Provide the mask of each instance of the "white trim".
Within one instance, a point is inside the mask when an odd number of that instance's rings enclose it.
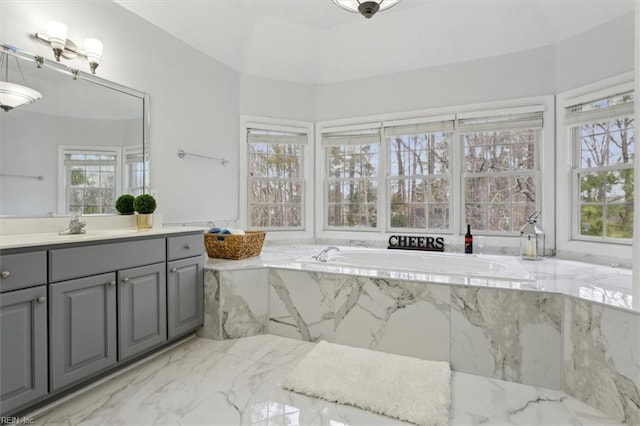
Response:
[[[448,121],[454,121],[456,117],[455,114],[446,114],[442,115],[439,115],[420,118],[410,118],[404,119],[388,120],[382,121],[382,127],[388,127],[409,125],[429,123],[434,123]]]
[[[248,229],[248,153],[247,129],[251,128],[278,131],[302,133],[306,134],[308,143],[305,145],[303,169],[304,170],[303,183],[304,198],[303,203],[303,230],[277,230],[269,229],[267,235],[269,241],[283,240],[292,238],[301,239],[312,239],[314,235],[314,200],[313,191],[315,178],[314,159],[314,125],[310,122],[246,115],[241,115],[239,131],[239,198],[238,202],[239,220],[239,228]]]
[[[615,84],[615,85],[596,90],[592,92],[580,95],[567,99],[564,109],[573,107],[598,100],[629,92],[633,92],[634,88],[634,84],[632,80],[619,84]],[[600,84],[596,85],[602,87]],[[600,83],[604,83],[604,81]]]
[[[577,212],[578,206],[574,187],[573,170],[575,159],[575,150],[572,133],[575,128],[568,128],[565,123],[565,112],[567,107],[613,95],[621,90],[628,90],[633,88],[634,72],[628,72],[610,78],[558,93],[556,97],[556,147],[555,152],[556,170],[555,177],[556,199],[556,250],[561,253],[591,254],[605,253],[610,257],[627,261],[631,259],[631,245],[605,241],[598,242],[583,240],[574,240],[578,225]]]
[[[519,107],[514,107],[498,109],[485,110],[481,110],[469,112],[463,112],[456,114],[458,120],[491,117],[495,117],[533,113],[543,112],[547,109],[545,104],[538,104],[540,105],[535,105]]]
[[[368,122],[366,123],[361,123],[339,126],[330,126],[328,127],[320,126],[322,129],[322,134],[354,131],[365,130],[379,130],[383,127],[381,122]]]
[[[280,132],[287,132],[294,133],[307,134],[311,133],[308,126],[303,127],[286,125],[280,126],[271,124],[256,122],[247,122],[246,127],[251,129],[271,131]]]

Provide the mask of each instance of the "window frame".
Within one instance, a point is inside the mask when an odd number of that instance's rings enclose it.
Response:
[[[556,94],[556,186],[557,226],[557,253],[563,257],[578,258],[583,255],[605,252],[607,258],[617,261],[622,258],[630,258],[633,239],[622,241],[605,241],[598,237],[587,237],[575,238],[579,224],[578,202],[579,193],[574,170],[576,155],[576,147],[572,135],[573,128],[567,126],[565,120],[565,109],[569,106],[612,95],[616,92],[634,90],[634,72],[628,72],[616,76]],[[570,212],[563,216],[559,212]]]
[[[554,185],[555,163],[554,159],[555,151],[554,138],[555,128],[554,95],[532,97],[429,109],[325,121],[316,123],[315,137],[316,141],[321,141],[322,134],[331,131],[355,129],[379,124],[382,130],[392,122],[400,120],[415,121],[428,120],[440,116],[452,114],[463,117],[472,114],[487,116],[489,113],[499,115],[528,108],[543,109],[543,126],[538,154],[540,176],[537,201],[542,212],[540,223],[546,234],[546,247],[551,250],[555,247],[555,200]],[[435,231],[389,229],[386,225],[388,221],[388,178],[379,187],[379,202],[383,208],[378,209],[378,224],[385,224],[380,230],[327,230],[324,226],[324,192],[323,183],[324,151],[320,142],[316,142],[316,173],[315,200],[318,212],[315,221],[315,235],[320,241],[343,240],[351,240],[369,242],[376,244],[384,243],[391,235],[412,233],[437,234]],[[455,128],[451,145],[450,169],[452,176],[450,183],[451,202],[452,206],[450,213],[451,229],[441,234],[445,237],[445,244],[449,244],[452,237],[458,238],[466,232],[462,207],[463,195],[460,190],[462,183],[462,162],[463,148],[460,142],[459,132]],[[491,235],[485,233],[488,246],[500,246],[505,254],[517,254],[519,246],[519,236]],[[388,157],[388,150],[383,139],[381,163],[386,177]]]
[[[114,202],[121,193],[122,184],[123,156],[122,147],[104,146],[58,145],[58,205],[57,209],[59,215],[68,215],[74,212],[67,212],[68,203],[66,187],[67,179],[67,171],[65,165],[65,154],[76,153],[87,154],[91,153],[111,155],[115,155],[114,186]],[[97,213],[97,215],[116,214],[114,206],[114,213]]]
[[[249,200],[249,153],[248,130],[252,128],[268,131],[302,133],[307,134],[307,141],[304,145],[302,183],[303,187],[302,208],[302,228],[298,229],[258,228],[267,232],[267,240],[280,240],[293,238],[300,239],[306,242],[312,242],[314,236],[313,231],[313,214],[314,206],[313,202],[314,174],[313,123],[302,121],[278,119],[266,117],[246,115],[240,115],[239,159],[239,170],[239,213],[238,226],[243,229],[250,230],[259,229],[249,227],[249,213],[250,209]]]
[[[380,123],[366,123],[366,124],[332,127],[325,128],[316,139],[316,145],[320,151],[321,164],[316,164],[316,180],[321,184],[320,191],[322,195],[321,208],[317,208],[317,213],[322,219],[322,230],[325,232],[341,232],[368,233],[374,232],[379,233],[382,228],[382,224],[381,220],[386,220],[386,214],[381,215],[382,211],[381,206],[382,194],[386,193],[382,186],[382,172],[384,160],[384,156],[382,152],[383,146]],[[369,130],[377,131],[379,139],[378,146],[378,165],[377,176],[374,178],[378,188],[378,196],[376,204],[377,216],[376,227],[365,228],[351,227],[343,227],[329,226],[328,221],[327,210],[329,205],[328,198],[328,187],[330,179],[326,175],[326,169],[328,162],[328,158],[326,155],[326,146],[322,142],[324,134],[357,131],[371,131]],[[359,178],[358,180],[367,181],[372,179]]]
[[[464,113],[458,114],[458,120],[464,119],[485,118],[527,115],[533,113],[542,113],[542,128],[533,129],[536,133],[536,143],[534,157],[534,168],[530,170],[524,170],[520,171],[514,170],[495,172],[468,172],[465,167],[466,159],[464,149],[464,135],[471,133],[481,133],[465,131],[456,126],[456,136],[461,150],[460,165],[461,182],[459,188],[461,203],[461,230],[466,228],[465,218],[467,217],[466,204],[466,178],[511,178],[519,176],[529,176],[534,178],[536,195],[535,210],[542,210],[544,193],[548,191],[542,191],[543,186],[541,182],[543,177],[542,168],[542,154],[544,147],[545,112],[548,108],[543,104],[538,105],[517,107],[507,109]],[[512,230],[508,232],[484,230],[478,231],[480,235],[503,237],[519,237],[518,224],[512,224]],[[518,130],[531,129],[532,127],[525,126],[512,128],[501,129],[497,126],[493,129],[488,129],[487,132],[493,132],[497,130]],[[515,205],[510,201],[506,204],[510,206]]]
[[[454,183],[454,149],[456,133],[455,128],[455,114],[446,114],[434,116],[410,119],[388,120],[382,122],[382,148],[385,151],[387,168],[385,171],[385,183],[387,192],[387,196],[383,203],[386,209],[386,232],[390,234],[395,233],[420,233],[441,234],[446,235],[452,233],[454,228],[453,216],[454,204],[453,181]],[[454,128],[450,133],[448,149],[449,164],[448,169],[448,173],[423,176],[410,175],[404,176],[405,179],[418,178],[422,178],[426,181],[432,181],[438,179],[446,178],[448,187],[448,225],[446,229],[440,228],[433,228],[391,227],[391,184],[393,180],[397,181],[401,179],[400,177],[392,176],[391,171],[392,160],[391,155],[391,145],[384,131],[385,129],[397,126],[446,123],[450,121]],[[430,134],[447,132],[443,131],[427,132]],[[425,202],[425,207],[429,207],[430,203]],[[447,127],[443,124],[441,128]]]

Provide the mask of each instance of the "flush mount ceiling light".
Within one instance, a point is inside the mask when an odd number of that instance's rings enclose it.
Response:
[[[18,107],[29,104],[41,99],[42,95],[38,92],[25,86],[9,82],[8,79],[9,69],[8,71],[9,55],[5,52],[3,52],[0,57],[0,69],[4,64],[5,72],[5,79],[0,82],[0,108],[6,112]],[[24,81],[24,76],[17,58],[15,58],[19,69]]]
[[[92,73],[96,74],[96,69],[100,64],[103,51],[103,44],[100,40],[93,38],[88,38],[84,40],[84,50],[78,48],[76,44],[67,38],[67,26],[59,22],[53,21],[48,23],[47,28],[47,34],[40,33],[36,33],[35,37],[44,42],[50,44],[53,50],[55,59],[60,63],[61,57],[72,59],[79,55],[87,58]]]
[[[388,9],[399,3],[400,0],[371,0],[367,1],[357,0],[333,0],[335,4],[344,9],[356,13],[361,13],[365,18],[369,19],[379,11],[383,11]]]

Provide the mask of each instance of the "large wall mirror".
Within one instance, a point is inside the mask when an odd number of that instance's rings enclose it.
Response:
[[[136,195],[149,191],[149,95],[45,59],[38,68],[38,58],[23,51],[2,46],[3,59],[0,80],[26,86],[41,93],[42,98],[34,103],[0,112],[0,217],[13,217],[67,215],[72,213],[93,214],[114,214],[115,199],[124,192]]]

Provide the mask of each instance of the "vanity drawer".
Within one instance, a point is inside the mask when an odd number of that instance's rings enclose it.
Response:
[[[142,240],[58,249],[49,251],[49,281],[54,282],[93,275],[161,262],[165,261],[166,251],[164,238]]]
[[[171,237],[167,237],[167,244],[168,260],[174,260],[194,256],[200,255],[204,253],[204,238],[202,233],[195,234]]]
[[[0,256],[0,290],[1,292],[23,288],[47,283],[47,266],[46,251],[24,253],[3,255]]]

